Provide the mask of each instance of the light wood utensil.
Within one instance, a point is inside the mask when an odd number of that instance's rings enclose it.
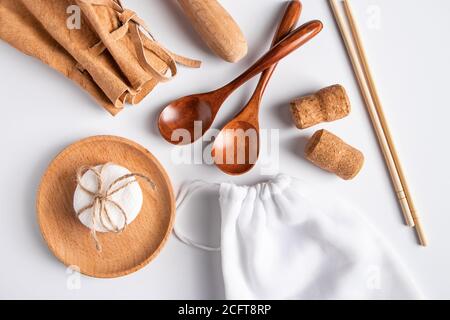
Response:
[[[136,271],[147,264],[158,255],[170,234],[174,220],[175,210],[175,202],[171,183],[165,171],[158,161],[151,153],[141,146],[123,138],[111,136],[97,136],[82,140],[71,145],[63,151],[53,160],[43,177],[38,192],[36,205],[39,224],[43,236],[53,254],[63,263],[68,266],[77,266],[82,274],[102,278],[110,278],[122,276]],[[127,168],[131,171],[142,173],[150,177],[156,185],[156,191],[147,183],[140,183],[144,201],[141,211],[135,220],[121,233],[96,233],[102,245],[102,252],[97,251],[89,230],[76,217],[73,207],[73,197],[76,186],[76,173],[78,168],[85,165],[92,166],[112,162]]]
[[[225,60],[229,62],[236,62],[242,59],[247,54],[248,48],[246,40],[241,30],[235,21],[227,11],[222,6],[217,0],[178,0],[179,4],[197,32],[212,51]]]
[[[405,175],[396,150],[377,90],[362,42],[360,34],[350,5],[348,1],[344,0],[344,8],[349,24],[350,33],[346,25],[345,20],[341,13],[336,0],[330,0],[331,7],[344,41],[349,56],[363,97],[369,114],[388,168],[397,197],[400,203],[405,220],[408,225],[415,228],[420,244],[424,246],[428,243],[411,195],[409,189]]]
[[[259,129],[259,108],[267,85],[276,67],[276,64],[263,72],[253,95],[248,103],[236,117],[226,124],[217,137],[212,148],[212,156],[217,167],[222,171],[231,175],[238,175],[246,173],[253,168],[259,155],[260,144]],[[289,2],[283,17],[273,39],[272,46],[281,40],[291,32],[299,20],[301,14],[302,6],[300,1],[296,0]],[[235,134],[240,132],[247,132],[254,135],[255,142],[250,137],[239,140],[235,139]],[[227,151],[231,151],[232,155],[233,161],[227,161]]]
[[[297,49],[317,35],[323,28],[322,22],[315,20],[304,24],[292,32],[269,51],[250,68],[230,83],[219,89],[206,93],[192,95],[181,98],[173,102],[163,109],[160,115],[158,123],[160,132],[163,138],[175,145],[192,143],[201,137],[211,126],[220,108],[229,95],[246,82],[252,78],[273,65],[289,54]],[[195,127],[200,124],[200,131]],[[184,133],[188,133],[187,137]]]

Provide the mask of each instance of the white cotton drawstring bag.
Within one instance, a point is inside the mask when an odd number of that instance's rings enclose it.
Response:
[[[177,206],[180,211],[181,206],[193,192],[210,187],[218,192],[221,214],[221,248],[213,248],[193,241],[181,233],[175,225],[174,232],[180,240],[192,246],[207,250],[221,250],[223,276],[227,299],[421,299],[422,295],[407,271],[378,232],[371,227],[357,211],[347,204],[321,191],[315,190],[303,182],[285,175],[280,175],[272,181],[251,186],[238,186],[229,183],[211,184],[199,181],[192,182],[183,186],[177,199]]]

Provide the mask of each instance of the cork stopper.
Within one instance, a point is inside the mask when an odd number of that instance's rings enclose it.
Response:
[[[349,180],[354,178],[358,174],[362,167],[364,162],[364,156],[360,151],[347,144],[337,136],[326,130],[318,130],[310,139],[305,148],[305,155],[307,159],[317,166],[325,170],[335,174],[345,180]]]
[[[350,113],[351,107],[349,99],[343,86],[339,85],[334,85],[320,90],[317,93],[299,98],[291,102],[291,110],[295,124],[300,129],[304,129],[323,122],[329,122],[344,118],[346,116]]]

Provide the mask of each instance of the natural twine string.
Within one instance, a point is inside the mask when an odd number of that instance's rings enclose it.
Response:
[[[121,185],[119,183],[130,178],[142,178],[150,184],[154,190],[156,187],[153,181],[145,175],[138,173],[131,173],[123,175],[115,180],[104,190],[102,174],[105,167],[114,164],[110,163],[106,163],[98,169],[94,166],[84,166],[78,169],[77,174],[77,185],[85,192],[94,198],[91,203],[76,212],[77,217],[78,217],[87,210],[92,209],[92,221],[91,234],[95,242],[97,251],[102,252],[102,247],[97,237],[96,230],[97,217],[100,222],[102,227],[110,232],[119,233],[125,230],[128,224],[128,217],[122,206],[112,199],[112,196],[132,184],[138,182],[137,179],[131,180]],[[108,211],[107,204],[112,205],[117,208],[124,218],[124,224],[120,226],[114,224]],[[89,190],[82,182],[82,177],[89,171],[93,172],[96,178],[97,186],[95,191]]]
[[[201,62],[177,55],[162,46],[150,32],[144,21],[133,11],[124,8],[120,0],[78,0],[82,5],[101,6],[110,8],[116,11],[122,26],[110,34],[112,40],[117,41],[124,37],[130,31],[132,41],[134,45],[139,63],[143,69],[150,73],[155,79],[161,82],[165,82],[170,80],[177,75],[177,62],[186,66],[196,68],[200,67]],[[165,63],[166,63],[171,72],[171,76],[169,77],[155,69],[149,62],[146,56],[145,49],[149,50]],[[91,48],[94,54],[99,55],[107,49],[101,41]]]

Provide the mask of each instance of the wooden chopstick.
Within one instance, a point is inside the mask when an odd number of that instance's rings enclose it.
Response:
[[[345,30],[344,20],[337,6],[336,1],[330,1],[331,5],[337,21],[340,30],[343,35],[343,39],[348,52],[363,97],[372,122],[382,151],[397,195],[398,200],[399,200],[406,223],[410,226],[414,226],[414,221],[411,215],[408,204],[404,195],[401,183],[392,155],[388,146],[388,143],[379,120],[375,111],[375,107],[366,82],[363,70],[359,62],[355,48],[351,41],[351,38],[346,29]]]
[[[414,205],[400,161],[386,120],[372,74],[367,61],[367,58],[355,20],[350,6],[347,0],[344,0],[345,11],[350,25],[351,35],[345,25],[345,21],[338,8],[336,0],[330,0],[331,7],[344,41],[363,97],[387,165],[397,197],[400,203],[405,220],[408,225],[415,228],[420,244],[426,246],[427,242],[422,225]]]
[[[390,150],[403,189],[401,193],[396,193],[400,197],[405,197],[407,201],[412,219],[413,219],[413,226],[415,226],[420,243],[425,246],[427,242],[422,225],[409,189],[407,181],[393,141],[391,133],[382,107],[377,88],[375,84],[370,66],[369,66],[366,52],[362,43],[360,32],[355,20],[352,8],[348,0],[344,0],[344,8],[349,21],[350,28],[354,39],[359,56],[368,84],[370,92],[374,102],[375,110],[376,111]]]

